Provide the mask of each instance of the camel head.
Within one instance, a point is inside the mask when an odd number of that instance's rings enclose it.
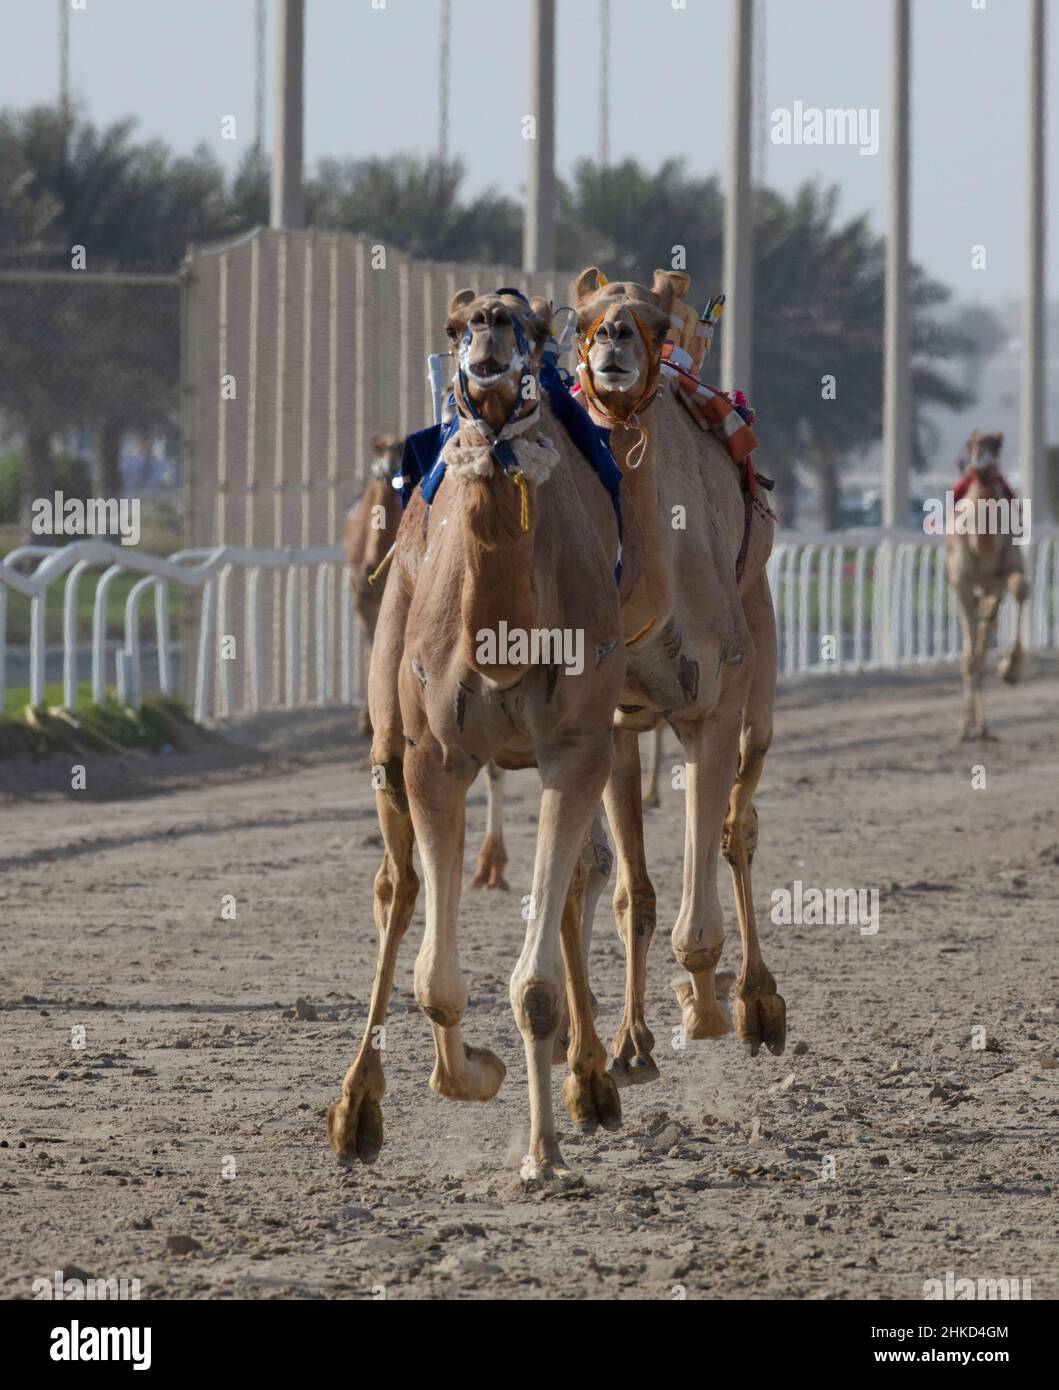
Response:
[[[574,292],[579,335],[579,380],[590,402],[607,415],[623,421],[648,403],[655,390],[662,348],[671,327],[670,314],[675,288],[669,272],[656,270],[651,290],[634,282],[607,282],[594,266],[582,272],[575,283]]]
[[[382,481],[391,482],[400,473],[404,442],[403,438],[399,435],[378,433],[372,436],[371,443],[374,455],[371,465],[371,476]]]
[[[999,459],[1004,437],[1002,432],[986,433],[975,431],[969,438],[966,445],[970,460],[970,465],[982,482],[989,483],[996,481],[999,475]]]
[[[543,299],[526,300],[515,290],[505,290],[477,296],[470,288],[457,293],[450,305],[446,329],[459,363],[461,389],[479,415],[497,432],[518,412],[525,378],[539,374],[540,354],[550,333],[551,306]]]

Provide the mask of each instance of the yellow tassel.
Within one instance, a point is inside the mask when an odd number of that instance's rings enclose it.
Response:
[[[381,576],[385,573],[393,559],[396,547],[396,541],[390,548],[385,556],[378,566],[368,578],[369,585],[374,585]]]
[[[513,479],[520,492],[520,527],[523,532],[527,532],[530,528],[529,488],[523,472],[519,470],[512,474]]]

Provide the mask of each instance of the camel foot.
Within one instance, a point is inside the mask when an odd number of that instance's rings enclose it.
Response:
[[[619,1056],[612,1057],[608,1062],[607,1071],[618,1088],[644,1084],[657,1080],[660,1074],[657,1065],[651,1056],[635,1055],[627,1059]]]
[[[375,1163],[383,1144],[383,1126],[381,1105],[377,1099],[363,1093],[344,1093],[342,1098],[329,1107],[327,1118],[328,1136],[331,1147],[342,1163]]]
[[[502,1061],[486,1048],[475,1048],[464,1044],[465,1067],[458,1076],[445,1069],[440,1058],[435,1067],[430,1080],[430,1087],[437,1094],[453,1100],[466,1101],[488,1101],[495,1096],[506,1075],[506,1068]]]
[[[481,848],[471,886],[475,888],[483,888],[510,891],[510,887],[504,875],[504,871],[508,858],[503,839],[498,836],[486,835]]]
[[[562,1097],[572,1123],[584,1134],[593,1134],[600,1126],[611,1133],[621,1128],[622,1120],[621,1104],[617,1086],[612,1076],[601,1068],[588,1070],[580,1074],[571,1071],[564,1084]]]
[[[612,1056],[608,1064],[608,1070],[618,1088],[634,1085],[644,1084],[658,1079],[659,1071],[652,1055],[656,1040],[645,1022],[641,1020],[630,1024],[623,1021],[613,1039],[611,1045]]]
[[[359,735],[366,737],[371,737],[373,733],[373,728],[368,708],[365,706],[359,711],[357,723],[357,731]]]
[[[560,1158],[556,1161],[540,1159],[533,1155],[525,1155],[520,1166],[520,1177],[524,1187],[532,1191],[550,1190],[565,1191],[582,1187],[584,1182],[581,1176],[565,1166]]]
[[[780,1056],[785,1049],[786,1027],[785,1000],[775,991],[775,982],[766,969],[756,983],[744,982],[738,987],[734,1010],[734,1018],[738,1036],[752,1056],[757,1056],[763,1043],[773,1055]]]
[[[998,666],[998,673],[1004,682],[1011,685],[1015,685],[1020,681],[1023,670],[1023,664],[1022,651],[1008,653],[1000,662]]]
[[[719,1038],[732,1031],[733,1023],[728,999],[734,979],[734,972],[728,970],[716,971],[713,992],[706,990],[697,996],[693,982],[684,979],[670,982],[682,1010],[682,1021],[686,1038],[695,1041]]]

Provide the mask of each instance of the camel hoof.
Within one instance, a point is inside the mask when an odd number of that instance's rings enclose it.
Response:
[[[520,1177],[524,1187],[532,1191],[549,1190],[566,1191],[584,1186],[584,1182],[580,1175],[563,1165],[562,1161],[555,1162],[539,1159],[532,1155],[525,1155],[520,1166]]]
[[[720,1038],[732,1031],[731,1011],[727,1002],[727,991],[730,987],[730,980],[724,994],[719,996],[715,993],[714,999],[705,1004],[695,998],[693,987],[689,981],[678,980],[670,982],[682,1011],[682,1022],[686,1038],[695,1041]]]
[[[472,1047],[464,1044],[466,1071],[457,1077],[442,1069],[440,1061],[435,1067],[430,1080],[430,1087],[437,1094],[450,1099],[462,1101],[488,1101],[496,1095],[506,1075],[506,1068],[503,1062],[488,1049]]]
[[[601,1127],[610,1132],[620,1129],[622,1124],[621,1104],[617,1086],[612,1076],[602,1070],[592,1070],[581,1074],[571,1072],[564,1083],[563,1092],[564,1103],[571,1120],[581,1133],[586,1135],[594,1133]]]
[[[757,1056],[763,1043],[773,1055],[779,1056],[784,1052],[786,1035],[786,1018],[785,999],[774,991],[774,987],[767,993],[762,989],[749,990],[735,1002],[735,1021],[738,1035],[752,1058]]]
[[[383,1122],[380,1102],[369,1096],[345,1094],[328,1108],[327,1122],[329,1143],[342,1164],[364,1163],[371,1164],[377,1159],[383,1143]]]
[[[510,891],[504,872],[508,857],[503,841],[500,837],[488,833],[483,842],[478,858],[471,886],[478,889],[483,888]]]
[[[649,1083],[659,1079],[659,1070],[653,1058],[649,1055],[634,1055],[627,1059],[617,1056],[612,1057],[607,1064],[607,1071],[618,1088],[622,1088]]]
[[[1020,681],[1022,674],[1022,661],[1021,654],[1012,658],[1010,654],[1001,660],[998,666],[998,673],[1004,682],[1011,685],[1015,685]]]

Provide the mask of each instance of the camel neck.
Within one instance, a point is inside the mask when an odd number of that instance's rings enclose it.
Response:
[[[534,579],[534,564],[537,488],[529,483],[529,529],[522,530],[523,514],[521,491],[510,478],[496,469],[484,477],[465,479],[460,486],[461,523],[466,558],[461,595],[461,619],[463,654],[468,663],[486,677],[503,684],[520,678],[525,670],[481,661],[480,652],[489,647],[488,637],[497,635],[502,628],[529,631],[536,625],[537,597]]]

